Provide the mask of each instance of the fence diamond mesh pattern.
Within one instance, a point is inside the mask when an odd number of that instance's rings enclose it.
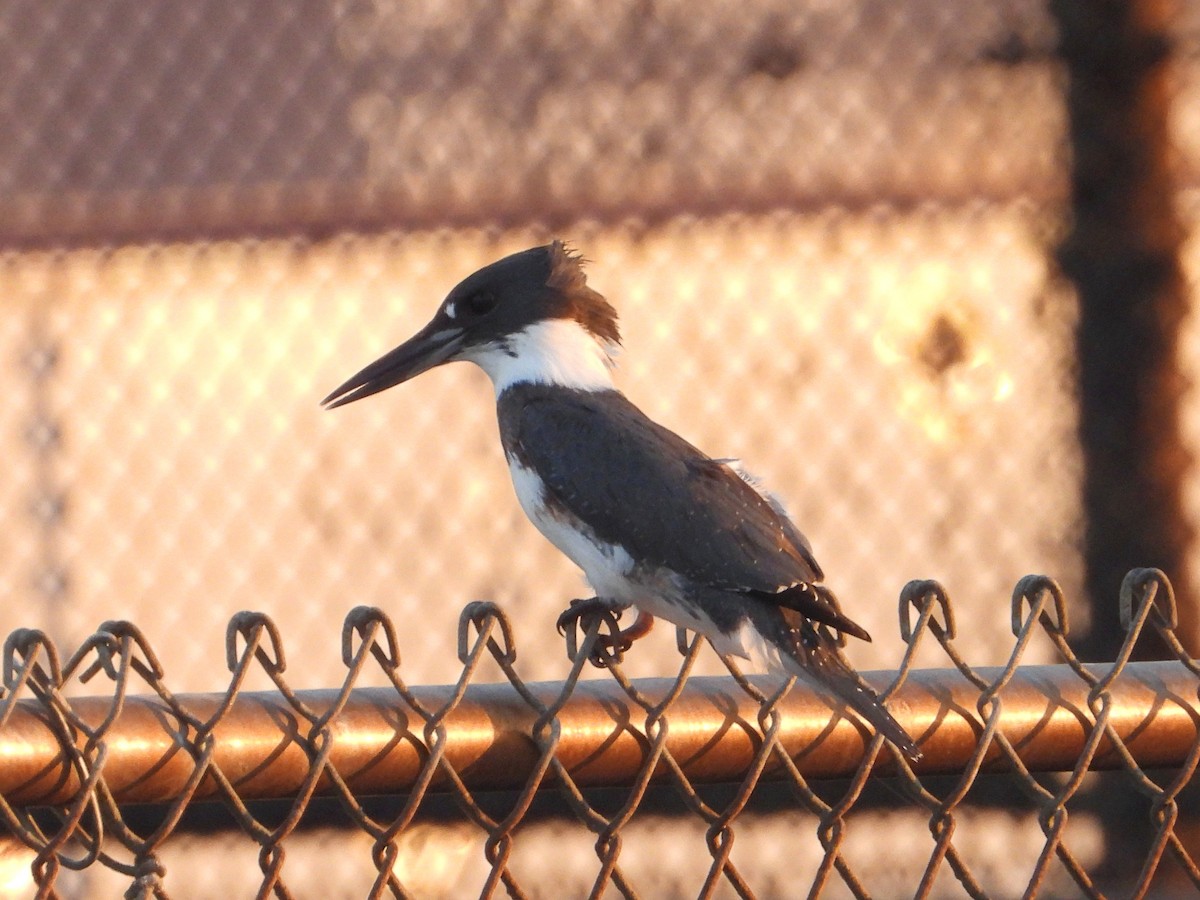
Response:
[[[458,639],[459,678],[452,687],[411,687],[406,683],[397,624],[381,610],[359,606],[346,618],[341,649],[346,671],[339,688],[297,694],[286,672],[286,645],[276,624],[259,613],[242,613],[229,623],[229,686],[214,695],[175,695],[155,651],[131,623],[108,622],[66,661],[40,632],[15,632],[5,644],[6,699],[0,710],[0,744],[13,762],[0,777],[0,813],[25,847],[9,849],[49,897],[61,871],[99,869],[91,886],[127,884],[130,896],[215,895],[233,888],[280,896],[307,895],[336,823],[358,831],[339,834],[337,860],[317,877],[322,890],[369,895],[605,895],[789,896],[808,891],[836,896],[913,893],[1104,895],[1093,875],[1105,857],[1087,817],[1073,815],[1092,770],[1116,770],[1107,790],[1133,795],[1151,846],[1139,873],[1116,889],[1142,897],[1162,871],[1178,885],[1200,886],[1200,873],[1177,828],[1178,800],[1200,760],[1196,665],[1171,634],[1177,611],[1169,583],[1156,569],[1131,572],[1120,592],[1126,643],[1114,663],[1087,668],[1069,651],[1067,601],[1055,582],[1037,575],[1020,580],[1011,597],[1012,637],[1004,667],[977,669],[959,655],[951,600],[936,582],[911,582],[899,600],[911,647],[929,642],[949,667],[913,672],[910,653],[886,692],[926,752],[916,771],[808,692],[789,692],[791,681],[748,677],[726,659],[728,678],[701,678],[694,671],[707,646],[685,638],[672,677],[634,681],[612,663],[603,682],[579,681],[603,622],[591,620],[567,677],[557,683],[526,682],[508,618],[493,603],[475,603],[463,610]],[[169,840],[189,806],[215,799],[243,840],[195,849],[222,857],[215,867]],[[988,773],[1007,773],[1008,812],[982,815],[965,801],[987,788]],[[1128,662],[1144,630],[1165,638],[1177,659],[1159,663]],[[892,813],[874,813],[868,778],[878,763],[894,779]],[[412,824],[443,793],[453,798],[458,821],[434,830]],[[1024,650],[1036,634],[1054,643],[1061,665],[1022,669]],[[557,796],[577,828],[546,827],[536,807],[548,792]],[[73,678],[95,683],[99,675],[112,692],[70,700],[62,688]],[[928,827],[890,838],[894,853],[878,853],[879,829],[903,828],[904,814]],[[251,694],[243,690],[249,670],[267,675],[276,692]],[[663,818],[654,787],[668,791],[685,815]],[[368,669],[386,677],[387,689],[359,686]],[[303,815],[315,813],[325,830],[300,830]],[[138,801],[160,804],[154,816],[137,815]],[[764,817],[783,795],[792,810]],[[247,845],[259,850],[254,876]]]
[[[20,112],[22,125],[0,141],[8,233],[34,237],[50,233],[231,227],[348,222],[451,223],[630,214],[657,215],[893,199],[999,197],[1053,190],[1061,111],[1047,54],[1054,40],[1049,16],[1034,2],[941,4],[931,0],[800,5],[763,0],[747,11],[715,0],[614,5],[521,3],[480,12],[458,2],[240,3],[210,0],[181,9],[114,0],[83,9],[60,0],[4,4],[4,107]]]

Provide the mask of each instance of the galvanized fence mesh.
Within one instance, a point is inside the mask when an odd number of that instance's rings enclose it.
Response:
[[[698,896],[945,896],[948,879],[970,897],[1011,896],[1013,888],[988,882],[998,852],[1025,896],[1130,896],[1200,887],[1200,873],[1177,805],[1200,760],[1200,668],[1173,636],[1176,612],[1170,584],[1157,570],[1134,570],[1120,589],[1120,615],[1128,638],[1116,660],[1087,666],[1068,648],[1068,603],[1053,580],[1024,577],[1011,595],[1012,638],[1003,667],[975,668],[959,654],[953,605],[937,582],[911,582],[900,595],[900,626],[909,650],[897,669],[871,678],[926,754],[915,767],[805,686],[747,674],[730,658],[724,678],[692,674],[705,643],[681,631],[677,672],[669,678],[630,680],[618,659],[609,659],[604,680],[580,680],[600,631],[616,626],[610,615],[591,618],[569,642],[570,672],[560,683],[524,680],[508,617],[492,603],[475,602],[463,610],[458,637],[459,679],[442,688],[408,684],[401,659],[407,633],[379,608],[358,607],[345,620],[340,644],[346,676],[334,690],[298,691],[291,688],[283,636],[271,618],[247,611],[230,620],[227,642],[228,688],[214,694],[175,695],[164,664],[132,622],[107,622],[66,660],[38,630],[14,631],[4,646],[4,703],[0,711],[0,808],[9,834],[28,849],[7,855],[28,862],[39,896],[55,896],[68,869],[105,868],[132,896],[206,896],[215,891],[172,878],[171,846],[190,831],[187,815],[217,805],[256,852],[258,896],[312,896],[305,878],[290,871],[288,851],[313,816],[369,838],[356,847],[375,874],[367,895],[656,896],[628,843],[656,790],[676,797],[679,815],[699,824],[690,852]],[[1139,798],[1140,816],[1127,825],[1146,837],[1144,859],[1121,883],[1105,883],[1093,846],[1074,827],[1081,789],[1092,773],[1106,769]],[[864,798],[880,780],[891,786],[890,810],[927,826],[918,856],[888,864],[918,876],[908,884],[868,871],[851,835],[874,804]],[[1036,853],[1023,860],[1016,845],[982,849],[958,831],[982,783],[1003,778],[1011,805],[1036,822],[1042,836]],[[476,884],[442,868],[440,885],[406,861],[422,825],[457,818],[476,838]],[[776,850],[773,873],[754,854],[749,811],[765,797],[801,815],[805,827]],[[586,871],[566,873],[552,847],[522,853],[531,823],[589,834],[594,856]],[[1153,663],[1129,661],[1141,635],[1153,631],[1167,643],[1176,659]],[[1021,666],[1027,646],[1048,638],[1059,658],[1054,666]],[[950,665],[934,670],[912,668],[914,651],[932,642]],[[256,693],[244,688],[252,669],[266,673],[275,689]],[[387,687],[362,687],[368,669],[382,675]],[[797,849],[807,842],[818,850],[810,867]],[[558,801],[551,815],[537,808],[548,794]],[[877,844],[874,857],[895,855]],[[436,806],[449,796],[454,812]]]

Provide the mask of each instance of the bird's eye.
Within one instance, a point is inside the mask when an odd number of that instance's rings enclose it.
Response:
[[[478,291],[469,295],[464,299],[463,303],[466,309],[471,315],[478,316],[484,315],[492,311],[496,306],[498,301],[496,295],[489,291]]]

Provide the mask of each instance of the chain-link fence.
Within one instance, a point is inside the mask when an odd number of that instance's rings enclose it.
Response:
[[[1075,348],[1082,306],[1055,259],[1071,218],[1073,146],[1062,28],[1086,43],[1093,21],[1065,0],[785,2],[502,3],[477,10],[454,0],[149,4],[135,0],[0,0],[0,351],[9,403],[0,405],[2,629],[37,628],[59,648],[86,646],[100,620],[135,621],[180,694],[228,689],[213,655],[237,609],[261,609],[285,634],[295,690],[323,689],[346,678],[329,626],[363,604],[386,611],[403,637],[405,679],[412,684],[456,683],[463,670],[446,645],[465,602],[487,599],[507,610],[525,681],[561,683],[570,671],[552,624],[567,600],[583,591],[577,572],[531,529],[514,501],[482,375],[454,366],[371,402],[324,414],[316,402],[348,374],[410,334],[460,277],[503,254],[562,236],[590,258],[589,279],[622,313],[621,387],[648,412],[715,456],[738,457],[789,503],[836,590],[877,642],[851,651],[859,668],[893,668],[905,648],[888,639],[895,584],[936,574],[954,594],[962,627],[955,646],[976,666],[1004,665],[1008,612],[998,600],[1025,571],[1051,572],[1071,598],[1075,635],[1116,618],[1108,583],[1088,594],[1081,540],[1089,521]],[[1200,217],[1200,7],[1135,3],[1161,25],[1168,74],[1160,106],[1179,226],[1191,236]],[[623,872],[637,853],[667,874],[629,876],[657,896],[695,892],[675,849],[708,820],[654,785],[623,833]],[[216,894],[241,844],[191,807],[161,856],[196,896]],[[348,835],[310,822],[288,834],[289,883],[334,895],[361,876],[340,868]],[[442,807],[422,810],[399,858],[436,891],[440,872],[482,833]],[[956,823],[979,845],[1045,847],[1045,835],[977,782]],[[788,842],[795,820],[758,797],[737,818],[765,861],[739,864],[760,894],[789,894],[769,856]],[[852,833],[865,847],[852,870],[862,875],[881,834],[905,842],[921,820],[874,797]],[[677,671],[676,641],[660,627],[623,664],[629,679]],[[560,849],[562,809],[536,803],[522,820],[523,848]],[[1110,867],[1115,841],[1084,802],[1073,817],[1081,855]],[[1178,363],[1185,380],[1196,372],[1200,343],[1191,317],[1178,328]],[[1178,255],[1191,297],[1200,281],[1200,240],[1182,238]],[[1054,643],[1036,640],[1022,651],[1023,664],[1060,662]],[[392,689],[386,665],[358,673],[354,689]],[[1199,446],[1194,403],[1178,405],[1185,446]],[[944,667],[945,656],[926,640],[905,665]],[[75,894],[105,896],[93,866],[70,885]],[[272,689],[269,669],[251,664],[243,690]],[[698,653],[694,677],[725,674],[715,655]],[[877,865],[930,855],[900,842]],[[1184,617],[1194,605],[1184,571],[1164,564],[1180,585]],[[1198,507],[1190,468],[1182,484],[1185,518]],[[1021,893],[1023,878],[992,888],[995,895]]]
[[[230,684],[215,695],[175,695],[168,671],[133,624],[108,622],[67,661],[40,632],[16,632],[5,645],[5,702],[0,711],[0,812],[27,850],[8,852],[48,897],[77,869],[107,869],[95,883],[110,896],[229,895],[315,896],[304,857],[330,850],[305,845],[305,824],[314,818],[328,834],[340,826],[336,887],[319,887],[321,896],[495,896],[650,896],[951,895],[949,885],[970,896],[1161,895],[1200,888],[1200,872],[1179,828],[1178,803],[1200,760],[1200,669],[1174,638],[1175,600],[1161,572],[1132,571],[1120,593],[1125,646],[1111,665],[1086,666],[1069,650],[1066,600],[1052,580],[1031,576],[1018,583],[1011,604],[1013,642],[1003,668],[974,668],[960,656],[952,605],[936,582],[912,582],[900,597],[901,623],[910,651],[889,684],[876,682],[925,754],[915,769],[809,690],[768,678],[748,678],[727,658],[728,678],[695,676],[705,646],[681,633],[681,660],[670,678],[633,681],[613,662],[608,681],[580,681],[599,632],[615,625],[593,617],[563,682],[533,684],[524,678],[509,619],[492,603],[475,603],[463,611],[458,640],[459,679],[445,688],[413,687],[404,679],[404,639],[385,612],[361,606],[347,617],[341,638],[345,677],[337,689],[295,692],[278,625],[259,613],[241,613],[230,622],[227,647]],[[1148,834],[1149,850],[1123,882],[1105,883],[1095,833],[1073,817],[1085,782],[1110,769],[1107,790],[1137,795],[1141,815],[1126,826]],[[194,808],[216,803],[259,864],[190,860],[168,841]],[[990,845],[970,804],[991,780],[1011,791],[1000,845]],[[894,837],[886,868],[863,838],[906,809],[925,822],[928,833]],[[1142,631],[1160,634],[1177,654],[1173,662],[1129,663]],[[672,795],[684,819],[657,837],[645,807],[663,813],[655,793]],[[1037,636],[1048,637],[1062,661],[1056,666],[1019,666]],[[949,665],[939,670],[912,670],[914,650],[929,642]],[[762,823],[763,806],[789,823],[786,847]],[[104,694],[71,699],[64,688],[77,678],[94,688],[110,678]],[[277,691],[251,694],[243,686],[254,668],[268,675]],[[882,814],[868,778],[881,776],[895,796]],[[368,668],[384,675],[388,688],[359,687]],[[431,840],[420,826],[440,818],[441,836]],[[454,817],[436,803],[439,793],[453,799]],[[547,815],[561,823],[547,836]]]
[[[146,235],[281,231],[312,227],[491,225],[755,211],[932,199],[954,203],[1027,194],[1043,200],[1062,185],[1056,162],[1063,117],[1050,56],[1055,39],[1051,17],[1037,0],[947,5],[931,0],[837,4],[758,0],[751,9],[714,0],[659,0],[649,4],[521,3],[479,11],[457,0],[412,3],[335,0],[298,7],[283,0],[254,4],[206,0],[183,9],[115,0],[81,10],[69,0],[18,2],[5,3],[2,107],[19,115],[0,143],[0,190],[8,199],[2,233],[18,241]]]

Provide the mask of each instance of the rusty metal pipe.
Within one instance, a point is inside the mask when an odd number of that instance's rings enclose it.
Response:
[[[241,694],[215,731],[215,763],[245,799],[285,798],[298,790],[310,770],[307,723],[274,691]],[[389,688],[356,688],[342,713],[330,725],[334,743],[329,760],[357,795],[406,792],[415,784],[426,756],[422,719]],[[540,754],[532,733],[537,716],[509,684],[473,685],[445,720],[446,758],[472,790],[523,787]],[[670,710],[667,748],[693,781],[710,783],[739,780],[761,741],[758,704],[727,677],[692,677]],[[556,756],[581,786],[628,785],[640,771],[646,755],[645,714],[610,680],[581,681],[557,717],[562,729]],[[1112,686],[1112,724],[1142,767],[1179,765],[1196,741],[1200,716],[1196,679],[1178,662],[1131,663]],[[1002,730],[1032,771],[1067,771],[1075,765],[1093,717],[1087,707],[1087,687],[1066,665],[1022,667],[1002,693]],[[195,767],[186,736],[167,706],[155,696],[130,697],[104,739],[108,753],[102,776],[118,802],[163,802],[178,796]],[[927,774],[958,772],[973,753],[983,725],[976,710],[978,691],[954,670],[916,670],[888,705],[903,725],[917,738],[926,756],[916,770]],[[35,700],[20,701],[0,736],[0,791],[11,803],[29,806],[66,802],[76,791],[79,779],[61,751],[46,711]],[[858,726],[834,713],[819,694],[798,684],[780,703],[782,745],[807,777],[846,777],[860,764],[866,746]],[[108,697],[72,699],[71,706],[88,723],[99,723],[111,706]],[[205,721],[224,699],[220,694],[182,695],[182,706]],[[453,695],[451,687],[423,687],[413,692],[428,709],[439,709]],[[335,691],[302,691],[300,697],[317,714],[330,707]],[[674,683],[668,679],[648,679],[635,684],[649,698],[663,697]],[[560,685],[546,682],[529,686],[545,704],[557,697]],[[1119,761],[1105,741],[1093,768],[1114,767]],[[1005,771],[1003,756],[993,747],[983,770]],[[217,787],[207,776],[196,797],[212,797]],[[879,689],[887,683],[888,672],[867,677]],[[766,677],[753,680],[768,692],[775,684]],[[779,774],[779,765],[771,764],[763,778]],[[995,678],[999,670],[981,669],[982,677]],[[891,766],[890,755],[881,755],[881,768]],[[439,773],[433,789],[447,783]]]

